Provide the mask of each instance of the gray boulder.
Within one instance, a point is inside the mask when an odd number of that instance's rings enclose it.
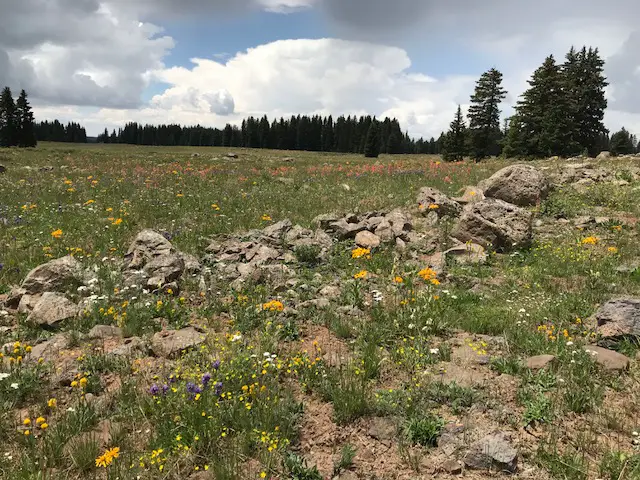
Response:
[[[595,318],[597,322],[597,327],[596,332],[600,335],[603,340],[618,340],[627,337],[640,337],[640,298],[624,297],[609,301],[602,305],[595,314]]]
[[[65,256],[41,265],[35,268],[28,273],[21,286],[27,294],[34,294],[48,292],[63,292],[69,289],[74,289],[83,283],[81,265],[73,256]]]
[[[528,206],[537,204],[546,197],[549,191],[549,181],[545,174],[540,171],[533,166],[517,164],[509,166],[498,171],[488,179],[482,182],[482,186],[486,197],[498,199],[520,206]]]
[[[181,256],[175,253],[171,253],[155,257],[146,263],[143,270],[148,278],[147,285],[152,288],[160,288],[165,285],[179,279],[182,275],[184,271],[185,265]]]
[[[510,436],[504,433],[494,433],[484,437],[472,445],[470,449],[464,456],[463,461],[466,466],[471,469],[475,469],[488,470],[494,468],[513,473],[517,470],[518,455],[518,451],[512,446]]]
[[[451,235],[462,242],[471,242],[500,251],[506,251],[529,246],[532,239],[532,213],[515,205],[496,199],[488,198],[482,201],[467,206],[459,220],[455,226]]]
[[[355,237],[355,242],[357,246],[368,249],[372,249],[377,247],[380,245],[381,241],[377,235],[366,230],[358,233]]]
[[[482,264],[486,263],[488,256],[483,246],[473,243],[466,243],[452,248],[444,252],[444,256],[449,259],[453,259],[458,264],[464,265],[467,264]]]
[[[169,358],[177,355],[184,351],[199,345],[205,341],[205,334],[197,330],[193,327],[188,327],[178,330],[169,330],[158,332],[153,336],[151,343],[151,347],[154,354],[159,357]]]
[[[145,229],[136,236],[125,255],[126,267],[129,269],[139,269],[143,267],[149,262],[155,258],[175,253],[174,247],[166,238],[156,231],[149,229]]]
[[[51,292],[45,292],[40,299],[27,319],[27,321],[35,323],[39,325],[48,326],[53,326],[60,322],[73,318],[78,315],[79,311],[78,306],[59,293]]]

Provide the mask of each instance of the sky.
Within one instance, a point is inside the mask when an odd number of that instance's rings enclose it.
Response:
[[[624,126],[640,134],[640,4],[635,0],[616,0],[616,8],[603,7],[601,0],[538,0],[534,2],[503,0],[231,0],[0,0],[0,84],[27,91],[37,120],[55,119],[80,122],[90,135],[121,126],[130,121],[223,127],[226,123],[238,124],[245,116],[289,116],[293,114],[367,114],[398,119],[411,136],[428,138],[448,129],[458,104],[466,109],[477,78],[492,66],[504,73],[504,86],[509,93],[503,105],[503,117],[509,116],[533,72],[550,53],[560,61],[572,45],[598,47],[606,61],[605,72],[609,80],[606,125],[612,132]]]

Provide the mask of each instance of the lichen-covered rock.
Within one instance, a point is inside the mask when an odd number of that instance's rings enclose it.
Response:
[[[494,433],[484,437],[471,446],[470,450],[466,454],[463,459],[464,464],[469,468],[487,470],[494,468],[513,473],[517,470],[518,456],[518,451],[512,446],[510,437],[504,433]]]
[[[28,273],[21,286],[25,294],[35,294],[47,292],[64,292],[67,290],[75,289],[83,283],[81,264],[73,256],[65,256],[41,265],[35,268]]]
[[[602,305],[595,314],[595,318],[597,322],[597,328],[596,332],[605,340],[618,340],[624,337],[640,337],[640,298],[626,297],[611,300]]]
[[[60,322],[76,317],[79,312],[78,306],[61,294],[53,292],[45,292],[40,299],[27,319],[27,321],[40,325],[47,326],[53,326]]]
[[[423,187],[419,192],[417,199],[418,206],[423,215],[426,215],[433,210],[439,217],[446,216],[456,217],[459,216],[462,210],[462,206],[457,202],[453,200],[438,190],[430,187]]]
[[[197,330],[193,327],[187,327],[179,330],[169,330],[158,332],[153,336],[151,343],[151,347],[154,354],[159,357],[169,358],[177,355],[184,351],[199,345],[205,341],[205,337],[204,333]]]
[[[532,213],[515,205],[496,199],[488,198],[482,201],[466,206],[452,233],[453,237],[463,242],[471,242],[500,251],[507,251],[530,246],[532,238]]]
[[[545,174],[531,165],[526,165],[516,164],[503,168],[481,183],[486,197],[498,199],[520,206],[528,206],[537,204],[546,197],[549,191],[549,181]]]
[[[173,245],[162,234],[150,229],[145,229],[136,236],[125,255],[126,267],[129,269],[140,269],[155,258],[176,253]]]

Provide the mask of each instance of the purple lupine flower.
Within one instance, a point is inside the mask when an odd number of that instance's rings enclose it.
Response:
[[[212,377],[210,373],[205,373],[202,378],[202,386],[206,388]]]
[[[221,382],[217,382],[215,385],[214,391],[215,395],[220,396],[222,393],[223,387],[223,383]]]
[[[221,363],[220,360],[216,360],[212,365],[212,367],[214,370],[218,370],[220,366]]]
[[[164,395],[166,395],[169,389],[169,385],[165,384],[162,387],[163,396]]]
[[[150,388],[149,391],[151,395],[156,396],[157,396],[160,390],[160,389],[157,384],[153,384]]]
[[[196,393],[195,390],[196,390],[196,386],[193,382],[189,382],[186,384],[186,388],[187,392],[192,393]]]
[[[169,384],[171,384],[175,383],[177,379],[176,378],[175,376],[171,375],[169,378]]]

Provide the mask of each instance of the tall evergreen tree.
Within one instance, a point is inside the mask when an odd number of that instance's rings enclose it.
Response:
[[[620,131],[617,132],[612,135],[609,144],[609,148],[610,152],[614,155],[621,155],[630,154],[635,152],[634,139],[632,135],[623,127]]]
[[[26,92],[23,88],[16,103],[16,117],[18,129],[17,138],[17,144],[21,147],[35,147],[37,144],[35,129],[34,115],[28,102]]]
[[[380,151],[380,142],[379,123],[377,120],[373,119],[368,129],[364,145],[364,153],[365,157],[370,158],[378,158]]]
[[[460,105],[458,107],[455,118],[451,123],[449,132],[447,134],[444,142],[442,155],[444,160],[449,161],[459,161],[464,159],[464,157],[467,153],[467,130]]]
[[[500,147],[499,142],[501,138],[499,105],[506,96],[507,91],[502,88],[502,73],[493,68],[482,74],[476,85],[474,93],[471,97],[471,104],[468,115],[469,123],[471,155],[477,160],[500,153]]]
[[[17,146],[19,142],[19,119],[17,115],[17,111],[10,88],[9,87],[5,87],[0,95],[0,147],[6,147]]]
[[[604,74],[604,62],[600,56],[598,49],[589,48],[585,46],[578,52],[572,47],[567,54],[562,70],[565,82],[564,87],[568,97],[569,105],[569,111],[574,127],[574,133],[573,138],[575,145],[579,145],[591,155],[596,155],[601,147],[601,135],[608,132],[603,123],[604,113],[607,106],[607,101],[605,97],[605,89],[608,83]]]
[[[530,86],[523,94],[516,107],[516,115],[511,123],[505,149],[505,156],[527,156],[536,157],[556,155],[563,156],[570,155],[575,149],[572,139],[574,127],[570,113],[569,101],[563,87],[564,83],[560,68],[556,63],[554,57],[549,55],[528,82]]]

